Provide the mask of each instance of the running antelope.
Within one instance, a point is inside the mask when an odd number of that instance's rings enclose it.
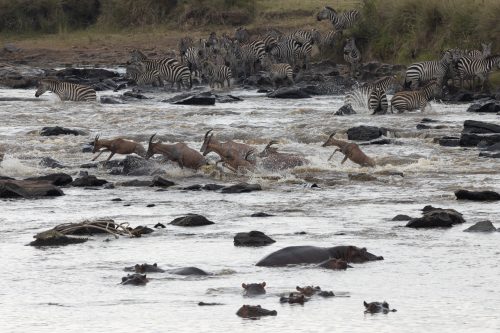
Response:
[[[279,142],[271,140],[267,145],[262,152],[257,155],[261,158],[261,163],[264,168],[272,170],[282,170],[304,165],[309,163],[308,160],[300,156],[292,154],[278,152],[276,147],[271,147]]]
[[[364,153],[363,152],[356,143],[349,142],[341,140],[335,139],[334,136],[337,133],[333,132],[330,136],[326,142],[322,145],[323,147],[330,146],[336,146],[338,147],[327,160],[331,160],[334,154],[338,151],[342,152],[345,156],[341,163],[341,164],[345,163],[347,159],[362,166],[366,166],[375,167],[375,161]]]
[[[107,159],[106,162],[110,160],[116,153],[121,154],[130,154],[134,153],[142,157],[146,156],[146,152],[143,146],[139,143],[133,141],[120,138],[109,140],[99,139],[99,135],[96,135],[94,142],[94,147],[92,152],[95,153],[99,151],[99,154],[92,159],[92,161],[96,160],[103,152],[112,152]]]
[[[205,157],[209,152],[214,152],[220,156],[220,160],[216,164],[221,163],[233,171],[236,171],[240,169],[253,170],[255,166],[255,149],[249,145],[237,143],[231,140],[222,143],[213,137],[213,133],[211,134],[212,129],[206,132],[202,146],[200,150]]]
[[[200,169],[199,168],[204,165],[207,165],[207,161],[200,153],[193,149],[189,147],[184,143],[168,144],[164,144],[160,141],[156,142],[153,142],[153,138],[157,135],[153,134],[150,138],[147,152],[145,158],[148,159],[156,154],[161,154],[169,160],[177,162],[180,168]]]

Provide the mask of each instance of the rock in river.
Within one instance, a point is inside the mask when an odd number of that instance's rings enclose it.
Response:
[[[67,174],[63,173],[54,173],[56,174],[51,174],[43,176],[33,177],[28,178],[25,180],[34,181],[47,181],[56,186],[62,186],[70,184],[73,180],[71,176]]]
[[[259,231],[251,231],[249,232],[245,232],[237,233],[234,238],[234,246],[263,246],[271,244],[276,241],[270,238],[270,237]]]
[[[492,191],[475,191],[461,190],[457,190],[455,193],[457,200],[462,200],[483,201],[495,201],[500,200],[500,194],[496,192]]]
[[[214,224],[215,223],[211,221],[204,217],[204,216],[196,214],[188,214],[188,215],[181,217],[175,219],[169,223],[169,224],[177,226],[190,227],[202,226]]]
[[[234,185],[233,185],[222,188],[221,191],[223,193],[245,193],[262,190],[261,186],[258,184],[239,183]]]
[[[472,226],[464,230],[464,232],[493,232],[497,230],[494,226],[491,221],[485,220],[487,221],[482,221],[478,222]]]
[[[371,126],[364,126],[360,126],[354,127],[347,130],[348,140],[364,141],[368,141],[379,138],[380,136],[387,135],[387,129]]]
[[[28,198],[45,197],[60,196],[64,195],[61,189],[53,185],[49,181],[27,180],[0,180],[0,198]]]
[[[463,217],[460,213],[453,209],[449,209],[435,208],[431,206],[426,206],[423,210],[423,216],[419,218],[413,218],[407,223],[406,227],[415,228],[437,228],[450,227],[456,224],[464,223],[465,221]]]

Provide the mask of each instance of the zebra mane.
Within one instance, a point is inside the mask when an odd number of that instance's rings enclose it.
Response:
[[[51,83],[58,83],[62,81],[60,81],[56,78],[52,77],[49,77],[47,78],[40,79],[39,83],[44,83],[42,82]]]
[[[328,10],[334,12],[332,13],[337,13],[336,10],[329,6],[325,6],[324,8]]]

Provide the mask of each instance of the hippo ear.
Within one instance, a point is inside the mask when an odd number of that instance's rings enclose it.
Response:
[[[156,267],[157,267],[157,263],[154,263],[153,266]]]
[[[245,289],[249,288],[248,287],[245,283],[242,283],[242,287]]]
[[[366,247],[364,247],[360,250],[363,252],[367,252],[367,251]]]
[[[263,287],[267,286],[266,285],[266,282],[262,282],[261,285]]]
[[[368,303],[367,304],[365,300],[364,302],[363,302],[365,307],[367,308],[369,306]]]
[[[296,286],[296,290],[298,291],[302,291],[300,290],[304,289],[298,286]]]

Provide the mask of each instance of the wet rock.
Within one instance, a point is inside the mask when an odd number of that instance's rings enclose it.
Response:
[[[71,129],[65,128],[58,126],[54,126],[56,127],[43,127],[40,133],[41,136],[48,136],[69,135],[74,135],[76,136],[81,135],[85,135],[86,133],[82,131]]]
[[[175,219],[168,224],[171,224],[177,226],[189,227],[193,227],[209,225],[213,224],[215,223],[211,221],[204,217],[204,216],[196,214],[188,214],[188,215],[181,217]]]
[[[492,145],[487,145],[483,146],[479,145],[479,148],[485,151],[500,151],[500,142]]]
[[[56,186],[64,186],[70,184],[73,180],[71,176],[67,174],[63,173],[54,173],[56,174],[51,174],[43,176],[33,177],[28,178],[25,180],[30,181],[47,181]]]
[[[500,194],[496,192],[492,191],[474,191],[462,190],[458,190],[454,192],[457,199],[458,200],[462,200],[483,201],[496,201],[500,200]]]
[[[49,157],[44,157],[39,163],[40,166],[50,168],[64,168],[66,167],[59,162]]]
[[[33,180],[0,180],[0,198],[28,198],[47,197],[60,196],[64,195],[63,191],[59,188],[53,185],[49,182],[44,180],[43,181]]]
[[[453,94],[446,96],[446,101],[455,102],[470,102],[474,100],[474,95],[472,92],[468,91],[461,90]]]
[[[110,78],[118,77],[120,75],[116,72],[98,68],[64,68],[66,69],[57,70],[55,74],[59,80],[66,81],[75,81],[82,84],[88,84],[92,82],[98,82],[103,81]]]
[[[86,153],[91,153],[93,150],[93,144],[84,144],[82,147],[81,152]]]
[[[124,100],[139,99],[150,99],[144,95],[141,94],[137,92],[131,91],[127,91],[123,93],[122,97]]]
[[[133,180],[127,181],[119,183],[118,184],[119,186],[128,187],[150,187],[152,184],[152,182],[148,180],[141,180],[135,179]]]
[[[103,179],[99,179],[95,176],[91,175],[87,175],[76,179],[71,183],[71,186],[78,187],[97,186],[101,186],[109,182]]]
[[[169,187],[175,185],[175,183],[164,178],[160,176],[154,176],[153,180],[152,181],[152,186],[158,187],[162,187],[164,188]]]
[[[145,160],[144,158],[137,156],[127,155],[125,159],[121,163],[122,167],[123,165],[122,172],[123,174],[133,176],[140,176],[149,175],[156,170],[155,166],[153,161],[149,160]]]
[[[130,285],[139,286],[146,285],[149,281],[149,279],[147,279],[146,275],[138,274],[139,273],[135,273],[133,274],[129,274],[125,277],[122,277],[122,281],[121,284],[124,285]]]
[[[256,318],[264,316],[275,316],[277,315],[277,311],[273,310],[268,310],[263,308],[259,305],[254,306],[250,305],[243,305],[237,312],[236,314],[240,317],[245,318]]]
[[[355,174],[348,174],[348,176],[349,180],[356,181],[376,181],[377,179],[377,178],[369,174],[363,173],[359,173]]]
[[[500,125],[480,121],[472,120],[465,120],[464,123],[463,133],[477,133],[481,134],[492,133],[500,133]]]
[[[261,186],[258,184],[239,183],[237,184],[225,187],[221,189],[221,193],[245,193],[262,190]]]
[[[459,143],[461,147],[477,147],[480,143],[487,146],[496,144],[500,142],[500,133],[496,134],[482,134],[466,133],[462,133]]]
[[[168,270],[169,273],[178,275],[191,276],[191,275],[196,276],[206,276],[210,275],[210,274],[203,270],[196,267],[185,267],[176,269],[170,270]]]
[[[258,231],[252,231],[246,232],[237,233],[234,238],[234,245],[237,246],[254,246],[252,247],[265,246],[274,243],[275,241],[266,235],[262,232]]]
[[[456,147],[460,146],[460,138],[458,137],[454,137],[444,136],[446,137],[439,138],[438,141],[439,145],[449,147]]]
[[[392,218],[392,221],[408,221],[412,219],[413,218],[407,215],[400,214],[396,215],[396,216]]]
[[[112,183],[107,182],[109,183],[104,184],[103,188],[106,189],[114,189],[115,187],[116,186]]]
[[[274,215],[263,212],[256,212],[258,213],[254,213],[249,216],[253,217],[269,217],[274,216]]]
[[[394,142],[393,140],[386,138],[380,138],[382,139],[378,139],[372,140],[366,143],[361,144],[363,145],[380,145],[393,144]]]
[[[423,210],[423,216],[420,218],[413,218],[407,223],[406,227],[415,228],[446,228],[451,227],[456,224],[464,223],[465,221],[462,215],[455,210],[451,209],[447,209],[435,208],[431,206],[426,206]]]
[[[113,96],[100,96],[100,103],[103,104],[124,104],[126,103],[122,100]]]
[[[353,109],[351,104],[344,104],[339,110],[334,113],[336,115],[349,115],[356,114],[355,110]]]
[[[172,104],[183,105],[215,105],[216,97],[210,92],[205,92],[197,94],[190,94],[192,93],[178,95],[171,98],[167,100],[161,102],[168,102]]]
[[[348,129],[347,134],[349,140],[364,141],[368,141],[376,139],[382,136],[387,135],[387,129],[371,126],[366,126],[362,125]]]
[[[500,152],[496,153],[486,152],[480,152],[479,157],[496,158],[500,158]]]
[[[305,92],[302,88],[292,87],[282,87],[284,88],[280,88],[266,95],[268,96],[266,97],[273,98],[294,99],[312,98],[310,97],[312,96]]]
[[[219,303],[209,302],[211,303],[204,302],[200,302],[199,301],[198,306],[211,306],[224,305],[223,303]]]
[[[142,235],[149,234],[154,232],[154,230],[146,226],[138,226],[134,228],[129,228],[129,230],[134,236],[139,237]]]
[[[472,226],[462,231],[467,232],[494,232],[498,230],[494,227],[494,226],[491,221],[485,220],[487,221],[482,221],[478,222]]]
[[[154,204],[150,204],[146,205],[147,208],[151,208],[157,206]]]
[[[195,185],[191,185],[183,188],[183,190],[190,191],[198,191],[202,190],[203,186],[199,184],[193,184]]]
[[[500,112],[500,102],[494,99],[489,98],[485,98],[485,99],[478,100],[467,109],[467,112],[492,113],[495,113]]]
[[[225,186],[217,184],[207,184],[203,186],[203,190],[212,191],[216,191],[224,188]]]
[[[217,103],[229,103],[243,101],[243,99],[239,97],[237,97],[229,94],[227,95],[215,95],[215,96]]]
[[[35,240],[29,243],[30,246],[60,246],[72,244],[77,244],[85,242],[89,239],[83,238],[69,237],[57,231],[51,229],[47,231],[41,232],[34,236]]]
[[[110,201],[115,202],[119,202],[124,201],[120,198],[114,198]]]
[[[86,164],[82,164],[81,163],[80,168],[87,169],[96,168],[98,167],[98,163],[84,163]]]
[[[10,65],[2,63],[0,67],[0,86],[5,86],[10,88],[23,89],[29,88],[37,86],[39,78],[43,76],[45,72],[41,69],[23,65]]]

